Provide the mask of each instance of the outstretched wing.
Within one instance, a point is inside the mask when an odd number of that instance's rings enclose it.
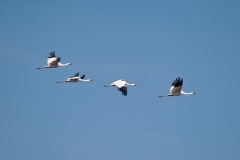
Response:
[[[122,95],[127,96],[127,88],[128,87],[124,86],[120,88],[118,88],[118,91],[122,92]]]
[[[181,91],[183,83],[183,79],[179,79],[181,78],[179,77],[177,78],[173,81],[172,86],[170,89],[170,91],[172,94],[177,93],[181,93]]]
[[[120,83],[121,82],[125,80],[122,79],[112,82],[112,84],[116,84],[115,85]],[[119,88],[120,88],[120,87],[119,86]]]
[[[48,58],[56,57],[55,56],[55,51],[53,51],[49,53],[49,57]]]
[[[48,64],[51,65],[58,65],[58,61],[59,63],[61,58],[59,57],[53,61]]]
[[[81,75],[81,79],[84,79],[85,75],[85,73],[82,77]]]
[[[79,72],[77,72],[74,76],[74,77],[78,77],[79,76]]]
[[[52,65],[58,65],[58,62],[60,62],[60,57],[59,57],[53,61],[48,64]]]
[[[77,76],[79,76],[79,72],[76,73],[76,74],[69,78],[79,77]]]
[[[50,51],[49,56],[47,60],[48,65],[49,64],[54,61],[56,60],[55,53],[55,51],[52,52],[51,53]]]

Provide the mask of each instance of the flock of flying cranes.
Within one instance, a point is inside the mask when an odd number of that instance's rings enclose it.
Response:
[[[196,94],[195,92],[191,92],[187,93],[181,90],[182,88],[183,83],[183,79],[179,79],[181,78],[179,77],[174,80],[170,89],[170,94],[168,94],[165,96],[160,96],[158,97],[176,96],[185,95],[189,95]],[[60,57],[56,58],[55,53],[55,51],[49,53],[50,55],[47,60],[48,65],[41,68],[36,68],[38,69],[51,68],[63,67],[64,66],[72,65],[72,63],[68,63],[64,64],[60,63]],[[114,82],[108,86],[103,86],[106,87],[116,86],[121,93],[122,91],[122,95],[127,96],[127,86],[137,86],[137,84],[130,84],[125,81],[122,79],[121,79]],[[83,76],[79,77],[79,72],[73,76],[64,81],[59,81],[56,83],[73,82],[93,82],[93,80],[91,79],[84,79],[85,75],[85,73]]]

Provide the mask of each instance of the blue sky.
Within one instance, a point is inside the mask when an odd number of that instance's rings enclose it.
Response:
[[[69,159],[128,160],[133,159],[144,160],[148,159],[155,160],[163,159],[174,160],[240,160],[240,132],[239,125],[240,121],[239,87],[240,17],[240,1],[234,1],[153,1],[109,1],[53,1],[0,1],[0,48],[1,60],[0,67],[2,75],[0,82],[1,89],[0,94],[0,159],[9,160],[40,160],[44,159],[59,160]],[[184,79],[183,90],[187,92],[196,91],[197,95],[192,96],[170,97],[160,99],[158,96],[168,94],[171,82],[179,76]],[[37,67],[45,66],[48,54],[54,50],[63,63],[72,62],[73,66],[52,69],[36,70]],[[128,87],[128,96],[124,97],[116,88],[104,88],[103,85],[109,84],[118,79],[123,79],[130,83],[138,83],[138,87]],[[94,83],[56,84],[56,81],[64,80],[78,72],[94,80]]]

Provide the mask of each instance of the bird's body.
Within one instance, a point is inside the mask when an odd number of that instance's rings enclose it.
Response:
[[[109,85],[111,86],[103,86],[106,87],[114,86],[118,87],[118,91],[122,92],[122,95],[127,96],[127,86],[137,86],[137,84],[130,84],[123,80],[123,79],[119,79],[121,80],[118,80],[114,82],[111,84]]]
[[[65,66],[72,65],[72,63],[68,63],[64,64],[60,63],[60,57],[56,58],[55,53],[55,51],[49,53],[50,55],[47,60],[48,65],[41,68],[37,68],[37,69],[50,68],[54,68],[61,67]]]
[[[65,81],[59,81],[56,83],[70,82],[91,82],[94,80],[90,79],[85,80],[85,78],[84,80],[85,74],[83,76],[79,77],[79,72],[77,73],[73,76],[69,78]]]
[[[165,95],[168,96],[175,96],[186,95],[197,94],[194,92],[187,93],[181,90],[182,88],[183,83],[183,79],[179,79],[181,78],[179,77],[174,80],[170,89],[170,94]],[[161,97],[166,97],[164,96],[158,96]]]

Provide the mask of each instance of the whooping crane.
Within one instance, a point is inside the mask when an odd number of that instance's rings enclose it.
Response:
[[[49,53],[50,55],[47,60],[48,65],[41,68],[37,68],[37,69],[52,68],[62,67],[65,66],[72,65],[72,63],[68,63],[64,64],[60,63],[60,57],[56,58],[55,55],[55,51]]]
[[[90,82],[94,81],[91,79],[84,80],[85,74],[83,76],[79,77],[79,72],[77,73],[73,76],[69,78],[65,81],[58,81],[57,83],[72,82]]]
[[[118,80],[114,82],[108,86],[103,86],[105,87],[109,87],[114,86],[118,87],[118,91],[122,92],[122,95],[127,96],[127,86],[137,86],[137,84],[130,84],[123,80],[124,79],[119,79],[121,80]]]
[[[187,93],[181,90],[182,88],[183,83],[183,79],[179,79],[181,78],[179,77],[174,80],[170,89],[170,94],[168,94],[165,96],[159,96],[159,97],[174,96],[186,95],[197,94],[194,92]]]

